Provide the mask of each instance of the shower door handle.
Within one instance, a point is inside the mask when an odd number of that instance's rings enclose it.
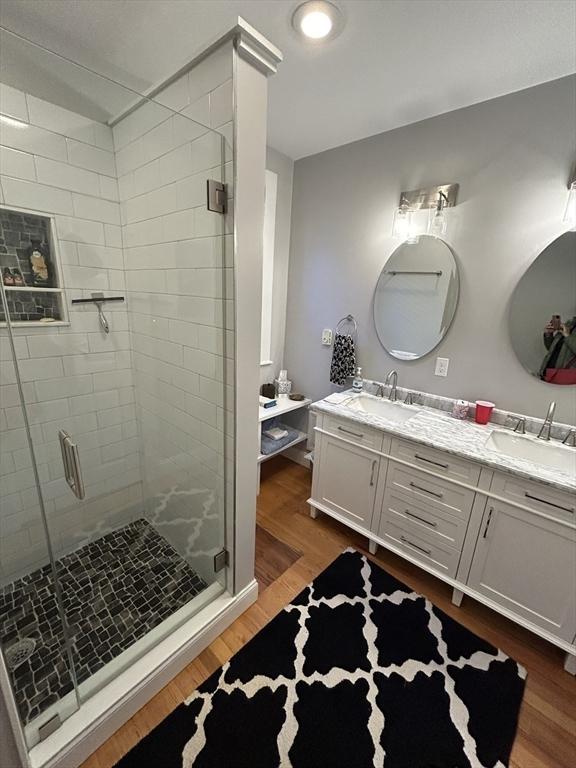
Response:
[[[68,433],[63,430],[59,430],[59,438],[66,481],[72,491],[78,499],[85,499],[85,491],[81,471],[77,444],[74,443]]]

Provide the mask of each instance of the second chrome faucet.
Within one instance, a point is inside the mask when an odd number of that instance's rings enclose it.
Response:
[[[549,405],[548,411],[541,428],[537,436],[540,440],[541,439],[548,441],[550,440],[551,429],[553,424],[553,418],[555,410],[556,405],[553,400]]]
[[[393,370],[388,373],[383,386],[390,386],[389,397],[390,401],[397,401],[397,388],[398,374],[396,370]]]

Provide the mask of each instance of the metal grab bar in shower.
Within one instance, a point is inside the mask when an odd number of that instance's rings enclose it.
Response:
[[[81,471],[77,444],[74,443],[68,433],[63,430],[59,430],[59,437],[65,476],[66,481],[72,491],[78,499],[85,499],[85,491]]]

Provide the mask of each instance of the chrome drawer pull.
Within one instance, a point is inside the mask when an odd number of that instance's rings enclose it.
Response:
[[[349,430],[341,426],[338,426],[337,429],[347,434],[349,434],[359,438],[363,438],[365,434],[361,433],[358,433],[351,430]]]
[[[437,523],[436,522],[427,520],[413,513],[409,510],[405,508],[405,514],[422,522],[432,527],[437,527]]]
[[[405,536],[401,535],[400,537],[401,541],[429,556],[431,556],[431,550],[428,550],[413,543],[407,538]]]
[[[443,498],[444,493],[438,493],[420,486],[415,483],[411,481],[408,485],[413,488],[432,495],[433,496],[439,498]]]
[[[527,492],[525,492],[525,497],[527,498],[553,507],[573,514],[575,510],[574,507],[567,507],[542,499]]]
[[[372,467],[370,481],[370,486],[373,486],[374,484],[374,475],[377,463],[377,459],[372,462]]]
[[[492,506],[489,510],[489,512],[485,528],[483,534],[483,538],[486,539],[491,522],[492,516],[494,510]]]
[[[418,454],[415,454],[415,458],[418,460],[429,463],[442,468],[444,469],[448,469],[450,464],[446,464],[436,461],[430,459],[425,457]]]

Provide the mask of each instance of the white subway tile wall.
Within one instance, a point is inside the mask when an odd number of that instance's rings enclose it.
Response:
[[[55,555],[59,556],[136,517],[142,510],[140,446],[136,431],[132,362],[127,307],[123,304],[106,305],[112,331],[107,337],[101,332],[95,307],[71,307],[70,298],[88,296],[93,289],[112,293],[124,290],[124,265],[113,138],[111,128],[6,86],[0,86],[0,112],[20,121],[20,125],[0,121],[0,183],[6,208],[22,208],[54,216],[71,325],[46,328],[14,328],[16,348]],[[6,583],[47,562],[48,555],[42,527],[33,473],[6,330],[1,328],[0,421],[0,462],[2,497],[0,505],[0,582]],[[64,481],[57,430],[66,429],[78,443],[87,497],[82,503],[76,499]]]
[[[232,48],[227,44],[154,98],[171,109],[147,103],[113,127],[117,156],[126,284],[131,330],[137,417],[142,432],[144,497],[150,501],[150,515],[160,531],[206,580],[213,580],[210,559],[219,541],[223,504],[225,433],[224,408],[232,409],[232,382],[233,328],[228,304],[232,304],[232,212],[225,217],[206,210],[206,180],[232,181],[232,148],[207,126],[220,126],[232,120]],[[164,497],[162,518],[153,515],[159,497]]]
[[[161,533],[206,579],[213,580],[211,561],[222,525],[225,448],[231,451],[233,387],[232,98],[232,46],[227,43],[155,97],[159,103],[145,103],[115,125],[114,129],[1,84],[0,111],[20,123],[0,122],[0,199],[5,205],[54,216],[71,325],[15,330],[17,352],[54,549],[60,556],[147,512]],[[0,581],[5,583],[46,562],[47,555],[6,330],[0,330],[0,406],[2,497],[0,516]],[[66,429],[78,443],[87,493],[82,503],[74,497],[64,481],[57,430]],[[93,290],[125,295],[128,302],[105,305],[112,332],[102,334],[94,306],[70,306],[71,297],[88,297]],[[229,186],[229,213],[224,217],[206,210],[206,179],[225,180]]]

